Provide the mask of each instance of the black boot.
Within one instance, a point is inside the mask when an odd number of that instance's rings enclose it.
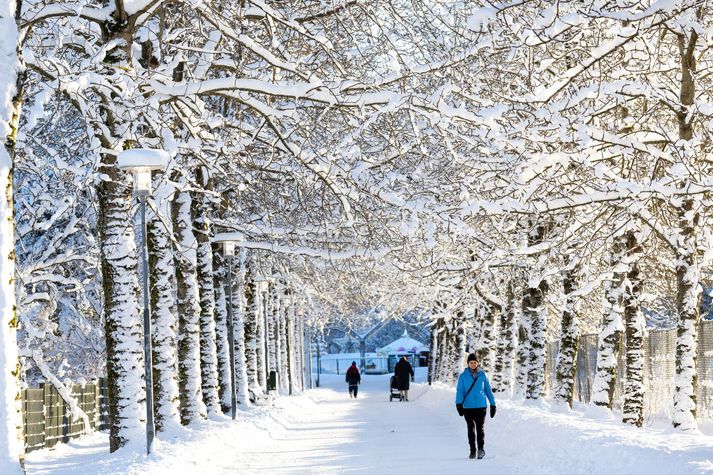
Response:
[[[477,455],[477,459],[481,459],[484,458],[485,454],[485,453],[484,449],[479,449]]]
[[[469,458],[471,459],[475,459],[476,457],[476,453],[475,449],[471,449],[470,451]]]

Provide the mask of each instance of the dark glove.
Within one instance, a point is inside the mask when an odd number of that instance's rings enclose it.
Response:
[[[413,376],[411,376],[411,382],[415,382],[413,381],[415,380]]]
[[[495,415],[496,411],[496,406],[492,405],[490,407],[490,416],[492,419]]]
[[[459,416],[463,416],[464,412],[463,413],[463,408],[462,404],[456,404],[456,408]]]

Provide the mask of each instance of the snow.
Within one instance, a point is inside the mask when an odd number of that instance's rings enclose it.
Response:
[[[402,337],[383,347],[378,350],[378,353],[386,354],[405,353],[403,352],[417,353],[428,350],[428,346],[408,336],[407,332],[405,329]]]
[[[0,395],[0,467],[4,468],[3,473],[20,473],[19,455],[22,451],[20,442],[16,436],[16,428],[20,423],[16,398],[17,389],[15,373],[17,369],[18,356],[16,343],[15,306],[14,278],[15,264],[13,256],[14,248],[13,212],[6,193],[11,192],[12,159],[4,145],[5,139],[11,131],[10,121],[13,109],[12,99],[15,93],[16,74],[19,67],[16,51],[18,40],[14,16],[15,2],[11,0],[0,3],[0,55],[3,59],[3,66],[0,70],[0,136],[2,140],[0,147],[0,212]]]
[[[617,419],[579,404],[571,411],[542,402],[526,404],[518,400],[498,399],[496,418],[486,420],[486,458],[480,461],[468,460],[465,425],[454,409],[454,389],[441,385],[428,386],[424,381],[427,368],[418,368],[408,403],[388,402],[388,376],[364,375],[358,399],[349,399],[342,376],[321,375],[322,387],[296,396],[278,398],[273,408],[257,407],[240,412],[235,423],[222,416],[159,436],[148,460],[139,447],[122,449],[112,455],[107,452],[107,434],[97,433],[51,450],[41,450],[28,455],[28,474],[92,474],[96,473],[161,474],[185,473],[187,466],[194,473],[330,473],[429,474],[477,472],[503,474],[638,474],[661,473],[691,474],[713,472],[713,457],[709,448],[713,443],[713,427],[708,427],[708,433],[681,433],[662,420],[640,429],[619,423]]]
[[[131,149],[120,152],[117,158],[117,164],[120,169],[127,169],[140,168],[150,170],[165,170],[168,164],[169,158],[168,153],[162,150],[152,149]]]

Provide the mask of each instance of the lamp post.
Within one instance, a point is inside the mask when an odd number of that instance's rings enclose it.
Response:
[[[227,321],[231,380],[231,417],[235,421],[237,404],[236,397],[235,365],[234,344],[233,310],[232,293],[232,261],[235,251],[235,242],[231,241],[223,241],[223,253],[227,261],[227,281],[228,303],[228,323]]]
[[[120,169],[132,172],[134,185],[134,194],[141,204],[142,246],[143,290],[144,350],[145,362],[146,404],[146,447],[147,455],[150,454],[152,444],[155,434],[153,398],[151,327],[148,281],[148,258],[146,212],[146,199],[151,193],[151,170],[165,170],[168,162],[168,155],[165,151],[150,149],[132,149],[118,153],[117,164]]]
[[[223,254],[226,258],[227,262],[227,269],[228,319],[227,325],[228,329],[228,339],[230,366],[231,390],[231,415],[233,420],[236,420],[237,404],[237,394],[235,366],[235,342],[233,312],[232,291],[232,260],[235,254],[236,243],[242,242],[243,238],[239,233],[219,233],[214,236],[213,241],[222,243],[223,249]]]
[[[268,277],[263,284],[263,310],[264,343],[265,359],[264,357],[266,380],[266,388],[268,393],[270,389],[270,363],[269,340],[270,336],[269,329],[269,316],[268,318],[269,310],[268,306],[269,300],[269,295],[270,283],[274,280]]]
[[[267,299],[269,288],[270,278],[265,276],[255,276],[256,290],[262,303],[262,326],[263,346],[262,351],[264,351],[263,363],[265,379],[265,389],[268,393],[269,383],[269,375],[270,371],[269,366],[269,349],[268,340],[269,336],[268,327],[268,299]]]

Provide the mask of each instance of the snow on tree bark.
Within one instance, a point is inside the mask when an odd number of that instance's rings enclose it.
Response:
[[[621,267],[622,256],[625,246],[625,238],[622,234],[614,237],[610,259],[610,266],[614,272],[610,281],[606,282],[604,287],[603,320],[598,339],[598,347],[595,379],[593,384],[591,400],[594,404],[612,409],[613,404],[613,397],[616,383],[618,362],[623,326],[622,319],[623,310],[622,306],[622,295],[626,270]]]
[[[676,372],[674,396],[673,426],[684,430],[697,429],[696,415],[697,393],[697,374],[696,357],[698,330],[700,319],[700,268],[698,253],[697,235],[700,212],[693,199],[686,199],[679,213],[679,246],[676,251],[677,298],[676,303],[678,315],[676,350]]]
[[[529,333],[529,315],[524,311],[529,301],[529,295],[523,294],[521,303],[520,319],[517,332],[518,343],[517,350],[517,365],[516,384],[515,388],[518,395],[524,396],[527,388],[527,377],[529,370],[530,338]]]
[[[107,361],[107,380],[109,393],[110,451],[115,451],[128,442],[143,437],[145,418],[145,382],[142,377],[143,357],[141,309],[139,301],[138,265],[134,231],[132,226],[131,199],[131,182],[129,176],[115,166],[117,156],[105,154],[103,159],[109,180],[100,182],[97,190],[99,205],[98,227],[101,240],[101,258]]]
[[[219,396],[223,412],[228,412],[231,407],[231,389],[230,360],[228,340],[228,328],[226,282],[227,271],[226,269],[227,263],[225,259],[221,254],[221,251],[216,244],[213,250],[213,265],[215,270],[213,278],[215,307],[216,337],[216,344],[218,365],[219,383]]]
[[[235,367],[237,402],[241,406],[246,407],[250,405],[249,392],[249,384],[247,374],[244,321],[247,307],[246,296],[246,281],[247,277],[246,258],[246,249],[240,248],[238,263],[239,267],[236,284],[233,289],[233,319]]]
[[[556,364],[556,384],[554,392],[554,399],[566,403],[572,408],[574,396],[574,387],[580,331],[579,330],[579,306],[578,297],[573,294],[579,289],[581,265],[579,256],[573,253],[568,256],[568,261],[563,272],[563,289],[565,296],[565,301],[562,309],[560,346]]]
[[[279,329],[277,325],[277,302],[275,297],[277,293],[276,288],[276,282],[270,282],[267,293],[267,330],[268,352],[267,354],[268,370],[277,372],[277,363],[278,347]]]
[[[287,370],[288,392],[291,396],[294,392],[295,367],[294,356],[294,334],[293,330],[294,314],[294,302],[291,301],[286,310],[286,317],[285,326],[286,336]]]
[[[435,321],[431,320],[430,331],[430,337],[428,367],[427,369],[428,373],[428,384],[430,385],[436,381],[435,376],[436,359],[438,352],[438,332],[437,330],[440,319]]]
[[[528,358],[527,388],[526,395],[527,399],[539,399],[544,391],[546,354],[545,353],[545,332],[547,324],[547,311],[546,307],[545,296],[549,287],[545,279],[541,279],[536,286],[532,286],[527,290],[529,294],[527,311],[529,312],[530,332],[529,330],[530,342],[530,350]]]
[[[272,321],[273,328],[272,337],[274,343],[275,355],[275,360],[274,369],[277,373],[277,386],[281,393],[284,388],[282,380],[284,376],[283,368],[282,335],[282,314],[283,310],[282,306],[282,302],[280,298],[282,283],[278,280],[271,288],[270,296]]]
[[[170,202],[172,192],[172,188],[162,184],[154,193],[154,200],[149,210],[147,227],[151,294],[150,298],[152,327],[152,351],[156,430],[161,431],[180,425],[178,377],[177,364],[177,320],[174,312],[175,300],[175,269],[171,241],[172,230],[169,210],[156,210],[157,204]]]
[[[197,264],[197,273],[200,307],[200,342],[201,364],[201,383],[203,400],[209,413],[221,413],[219,393],[218,364],[216,342],[215,299],[215,291],[213,283],[214,276],[212,247],[210,242],[211,226],[209,215],[210,211],[210,198],[204,193],[197,192],[192,194],[194,217],[193,223],[197,248],[196,256]],[[210,190],[210,186],[206,171],[203,167],[199,167],[195,176],[200,187]]]
[[[458,311],[457,316],[457,320],[453,322],[454,327],[453,336],[453,344],[454,342],[453,352],[450,364],[451,364],[451,371],[450,376],[451,380],[456,381],[463,370],[463,363],[465,355],[466,341],[465,323],[464,318],[465,315],[463,311]]]
[[[529,332],[529,348],[526,399],[539,399],[544,391],[545,377],[546,351],[545,347],[546,343],[545,334],[547,323],[546,295],[549,289],[549,285],[545,277],[540,274],[540,269],[533,269],[533,273],[528,280],[528,286],[525,290],[527,297],[524,311],[528,313]],[[546,230],[545,225],[539,224],[528,234],[528,246],[538,246],[544,241]]]
[[[450,331],[449,327],[450,323],[444,320],[444,324],[439,334],[440,336],[439,346],[440,352],[438,358],[438,380],[442,382],[448,382],[452,366],[450,355],[451,353]]]
[[[285,290],[284,289],[284,283],[282,283],[281,288],[278,292],[277,297],[279,300],[278,314],[280,350],[280,380],[279,382],[281,390],[283,393],[288,391],[288,364],[287,343],[286,314],[287,308],[283,298]]]
[[[643,423],[644,405],[644,360],[643,347],[645,335],[645,319],[641,310],[642,278],[639,266],[639,261],[642,250],[637,231],[629,230],[626,234],[626,262],[628,269],[624,286],[623,305],[626,336],[626,368],[623,401],[623,422],[641,427]]]
[[[188,191],[179,191],[172,205],[174,230],[178,243],[178,248],[176,254],[177,310],[179,322],[179,330],[178,359],[181,421],[184,425],[201,420],[207,416],[207,409],[203,401],[201,373],[201,338],[199,294],[196,269],[197,263],[196,249],[197,245],[193,229],[193,221],[191,215],[191,197]],[[181,179],[181,185],[185,185],[185,179]]]
[[[258,378],[258,369],[256,349],[257,345],[257,319],[259,308],[259,297],[252,267],[251,266],[245,278],[245,299],[246,305],[244,311],[244,349],[248,387],[255,394],[261,393]]]
[[[0,466],[10,475],[22,474],[24,461],[24,443],[22,429],[22,418],[20,412],[21,401],[19,380],[20,372],[16,334],[18,325],[14,279],[15,274],[13,176],[16,136],[19,121],[22,99],[22,86],[19,82],[21,65],[18,50],[18,37],[15,15],[19,15],[22,3],[10,0],[0,4],[0,55],[3,59],[3,66],[0,70],[0,135],[4,143],[0,147],[0,190],[3,194],[0,204]]]
[[[675,250],[677,283],[676,305],[678,316],[676,351],[676,374],[674,395],[673,426],[685,430],[697,429],[696,415],[697,411],[697,377],[696,356],[698,333],[700,318],[700,272],[698,235],[701,215],[698,198],[687,197],[682,199],[677,207],[677,246]],[[699,33],[696,26],[691,25],[676,32],[680,55],[681,81],[679,98],[681,107],[676,116],[679,127],[679,139],[686,144],[694,142],[693,115],[696,108],[696,84],[694,78],[697,66],[696,49]],[[687,189],[691,184],[690,179],[685,179],[677,186],[681,189]],[[702,8],[696,15],[704,15]],[[701,152],[693,151],[694,156]]]
[[[494,351],[496,346],[497,334],[496,322],[500,317],[502,310],[497,306],[487,301],[482,303],[479,314],[480,318],[480,323],[482,331],[478,351],[480,362],[480,366],[486,371],[491,371],[495,365],[495,356]]]
[[[265,349],[266,337],[265,318],[267,309],[266,306],[266,293],[264,287],[261,286],[256,296],[255,335],[255,350],[257,370],[257,383],[263,392],[267,390],[266,361],[267,355]]]
[[[495,368],[492,380],[493,391],[506,393],[510,391],[512,387],[513,360],[514,358],[517,327],[517,301],[515,297],[514,284],[509,280],[507,287],[507,306],[500,314],[500,330],[498,334]]]
[[[294,328],[295,338],[295,351],[294,349],[296,371],[295,372],[296,385],[298,392],[304,391],[304,346],[303,348],[304,338],[302,322],[303,315],[302,310],[299,305],[295,305],[295,312]]]

